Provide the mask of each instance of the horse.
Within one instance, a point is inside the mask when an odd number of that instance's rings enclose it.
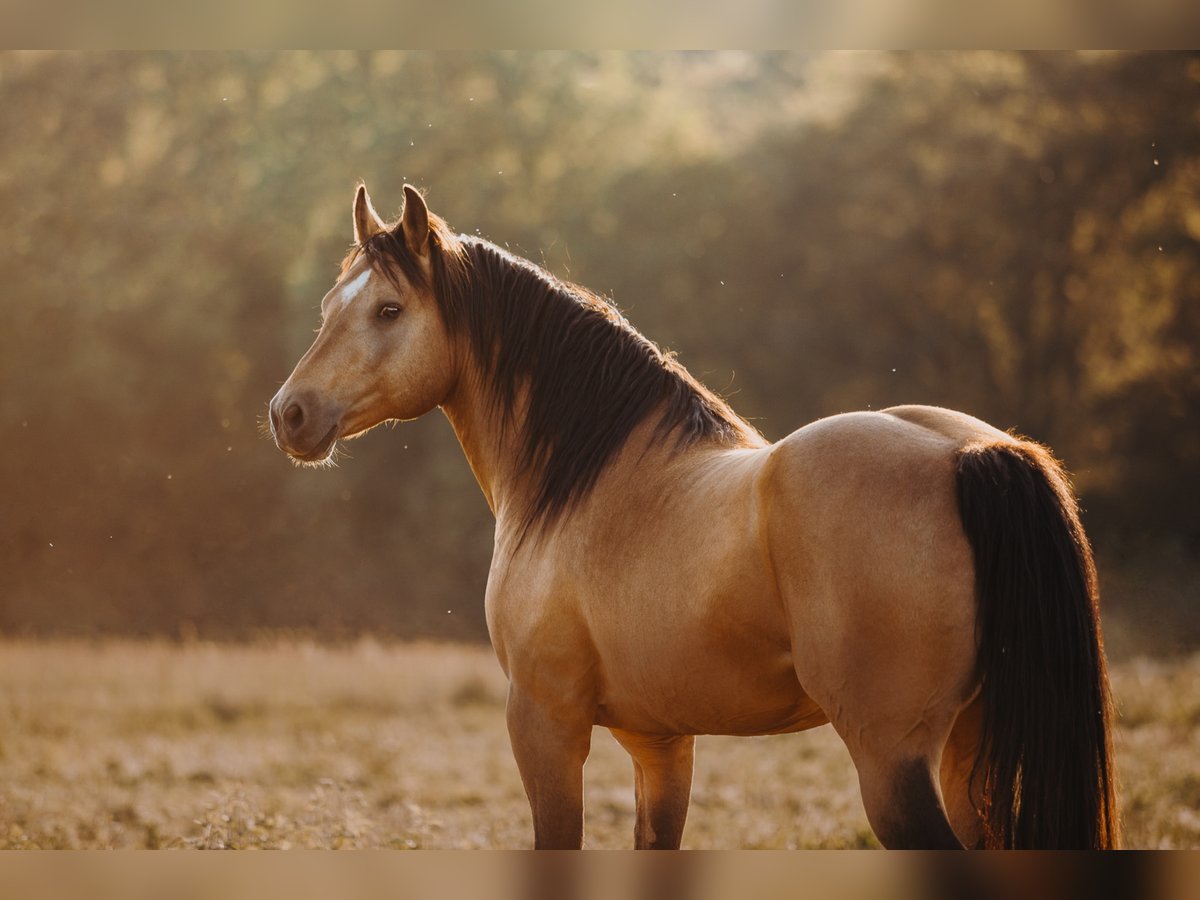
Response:
[[[412,420],[440,407],[449,420],[495,519],[495,541],[484,600],[488,633],[508,681],[506,716],[511,746],[531,807],[535,848],[581,848],[584,834],[583,773],[594,725],[607,727],[633,759],[636,848],[679,848],[689,804],[696,734],[764,735],[832,725],[850,753],[870,826],[884,848],[1111,848],[1119,845],[1110,696],[1092,554],[1069,478],[1048,449],[961,412],[918,404],[821,418],[772,443],[628,322],[611,302],[479,237],[455,233],[410,184],[399,217],[384,222],[361,183],[353,200],[354,242],[321,306],[322,324],[312,345],[268,405],[277,446],[302,464],[325,464],[339,442],[389,420]]]

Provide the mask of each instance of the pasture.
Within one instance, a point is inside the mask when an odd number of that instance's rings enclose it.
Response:
[[[504,719],[504,680],[489,647],[472,645],[360,642],[333,646],[273,638],[246,644],[117,640],[90,642],[8,640],[0,644],[0,846],[56,848],[151,847],[198,848],[311,847],[467,848],[528,846],[533,841],[528,807],[510,751]],[[828,727],[801,734],[758,738],[699,738],[695,780],[685,848],[873,847],[849,757]],[[1113,663],[1113,683],[1120,715],[1117,742],[1121,803],[1127,847],[1200,848],[1200,654],[1171,660],[1128,659]],[[633,789],[630,761],[605,730],[596,729],[587,770],[587,846],[618,849],[632,845]]]

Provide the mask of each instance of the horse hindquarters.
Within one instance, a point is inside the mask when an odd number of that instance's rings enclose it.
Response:
[[[1033,443],[996,442],[967,445],[958,455],[956,477],[960,515],[974,554],[978,600],[979,662],[983,716],[981,745],[972,780],[981,797],[985,844],[989,847],[1075,849],[1115,848],[1118,840],[1111,738],[1111,701],[1098,617],[1098,594],[1090,546],[1079,521],[1077,505],[1061,467],[1045,449]]]

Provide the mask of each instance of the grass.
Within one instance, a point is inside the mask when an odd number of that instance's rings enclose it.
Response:
[[[531,841],[528,806],[510,752],[503,716],[504,679],[489,649],[470,646],[363,642],[338,646],[282,641],[243,645],[117,641],[94,642],[0,642],[0,846],[56,848],[137,847],[218,848],[285,847],[523,847]],[[874,847],[847,754],[830,728],[800,734],[759,738],[700,737],[685,847]],[[1114,666],[1114,684],[1122,715],[1118,746],[1127,845],[1200,848],[1200,660],[1200,655],[1169,661],[1134,659]],[[587,842],[592,847],[628,847],[632,839],[633,794],[630,762],[606,731],[597,728],[587,770]]]

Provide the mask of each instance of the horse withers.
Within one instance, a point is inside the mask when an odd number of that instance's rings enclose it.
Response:
[[[885,847],[1109,848],[1117,845],[1110,701],[1091,552],[1066,474],[1046,449],[956,411],[915,405],[825,417],[772,444],[599,297],[479,238],[454,233],[408,185],[400,220],[385,224],[360,185],[353,204],[354,244],[321,307],[322,329],[269,406],[278,447],[305,464],[329,460],[337,443],[385,421],[414,419],[440,406],[450,421],[496,520],[495,546],[484,603],[490,636],[509,683],[507,717],[514,755],[531,804],[536,847],[581,847],[583,838],[583,769],[594,724],[608,727],[634,760],[637,847],[679,847],[689,802],[695,735],[788,733],[831,723],[850,751],[871,827]]]

